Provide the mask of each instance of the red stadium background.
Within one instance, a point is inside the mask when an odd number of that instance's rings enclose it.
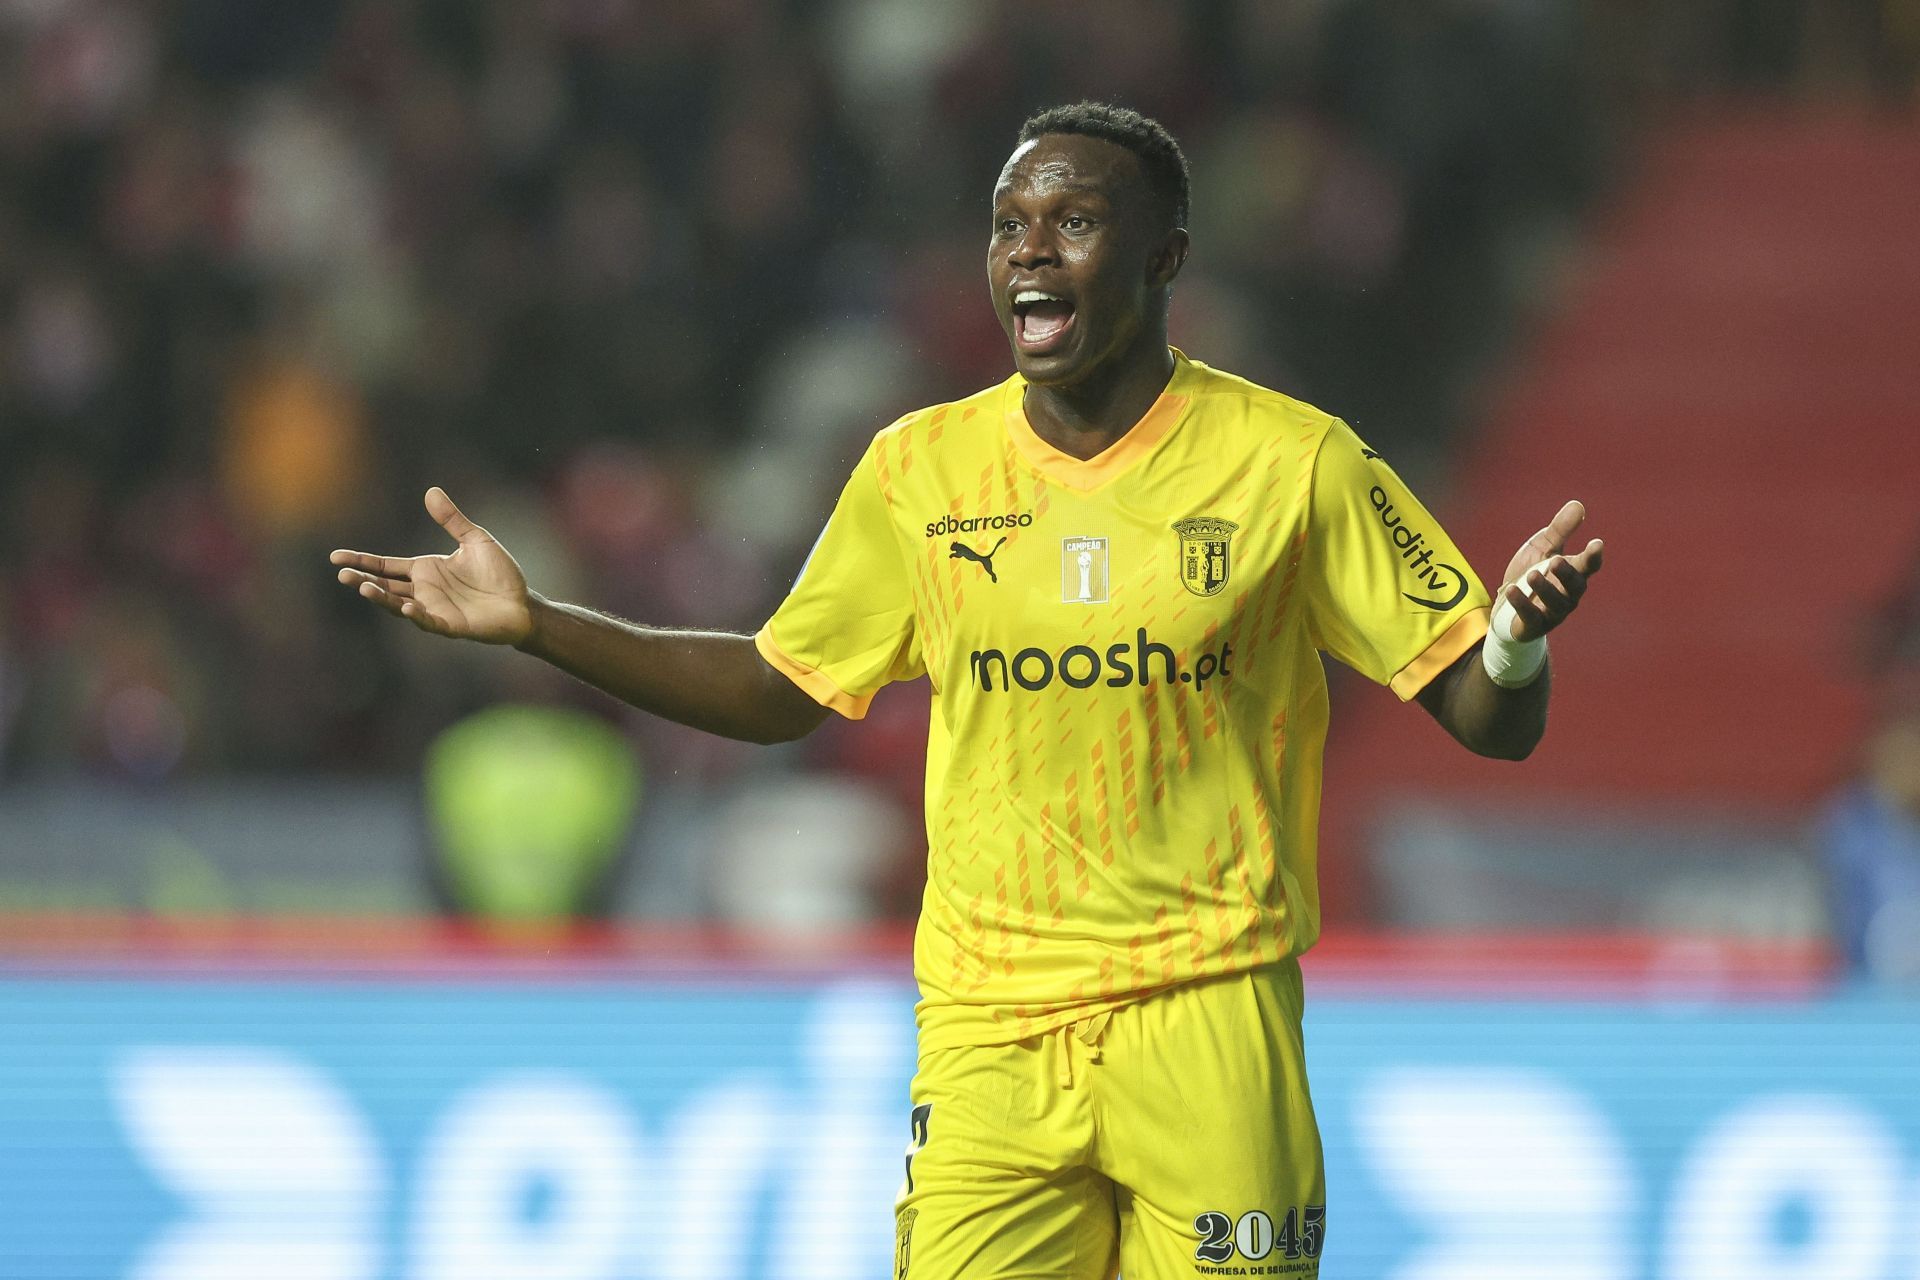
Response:
[[[1025,114],[1082,96],[1133,104],[1170,125],[1194,165],[1193,255],[1176,291],[1173,339],[1189,353],[1340,413],[1418,489],[1485,577],[1569,497],[1584,500],[1609,560],[1575,622],[1557,635],[1550,733],[1524,766],[1472,759],[1416,709],[1336,668],[1321,855],[1327,934],[1308,971],[1323,992],[1531,999],[1820,1001],[1920,980],[1920,504],[1918,7],[1909,0],[1775,0],[1697,5],[1369,0],[1001,3],[346,0],[34,0],[0,7],[0,952],[11,980],[425,978],[512,984],[900,979],[924,873],[919,807],[926,690],[909,685],[793,747],[753,749],[643,718],[518,655],[430,639],[366,607],[332,582],[328,548],[440,549],[418,495],[440,483],[517,554],[537,589],[652,623],[753,630],[783,595],[864,439],[900,413],[1001,379],[1007,360],[980,279],[987,189]]]

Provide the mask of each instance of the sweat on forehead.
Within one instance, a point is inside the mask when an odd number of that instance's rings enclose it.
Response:
[[[1145,175],[1137,157],[1124,148],[1097,138],[1065,134],[1041,136],[1021,143],[1009,157],[994,188],[996,199],[1019,181],[1047,190],[1062,191],[1078,188],[1116,196],[1129,187],[1144,190]]]

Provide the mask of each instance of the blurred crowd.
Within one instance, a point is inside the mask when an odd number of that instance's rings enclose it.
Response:
[[[1023,116],[1052,102],[1097,96],[1156,114],[1182,139],[1195,169],[1194,253],[1176,295],[1175,339],[1199,357],[1336,409],[1416,472],[1436,466],[1491,362],[1539,299],[1647,84],[1791,82],[1808,47],[1874,50],[1828,61],[1879,91],[1909,85],[1910,4],[1598,6],[1469,0],[1072,0],[1033,6],[990,0],[299,0],[10,0],[0,6],[0,782],[80,774],[149,783],[241,773],[409,774],[448,724],[503,699],[571,703],[624,724],[655,787],[703,795],[751,770],[775,789],[796,771],[830,770],[883,831],[915,832],[923,698],[884,698],[858,733],[840,725],[773,757],[631,716],[517,656],[425,639],[335,586],[324,555],[334,545],[410,554],[443,549],[418,495],[437,482],[509,546],[539,589],[650,622],[753,629],[781,595],[865,437],[901,412],[1002,379],[1009,363],[982,289],[986,195]],[[909,873],[880,898],[911,910]],[[1784,56],[1756,36],[1793,28]]]
[[[1893,589],[1863,621],[1860,666],[1872,692],[1877,720],[1863,745],[1854,776],[1828,798],[1817,818],[1815,839],[1827,876],[1834,939],[1848,968],[1880,979],[1920,984],[1920,547],[1915,547]]]

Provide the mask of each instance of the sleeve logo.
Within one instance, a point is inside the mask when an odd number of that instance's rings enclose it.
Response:
[[[1459,568],[1434,559],[1423,533],[1412,529],[1397,512],[1386,491],[1377,484],[1370,489],[1370,500],[1405,564],[1423,589],[1432,593],[1430,598],[1403,592],[1403,596],[1412,603],[1442,612],[1452,609],[1464,599],[1469,589],[1466,574]]]
[[[1196,596],[1209,597],[1218,594],[1225,586],[1231,571],[1231,536],[1240,527],[1231,521],[1215,517],[1192,517],[1175,522],[1172,527],[1179,537],[1179,569],[1182,585]]]

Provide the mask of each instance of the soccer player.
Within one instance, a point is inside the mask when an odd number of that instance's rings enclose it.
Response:
[[[1585,513],[1570,501],[1512,557],[1495,602],[1431,515],[1346,424],[1309,405],[1208,367],[1167,346],[1169,293],[1189,248],[1186,159],[1162,126],[1124,108],[1079,103],[1029,119],[994,188],[986,274],[1017,372],[976,396],[910,413],[878,434],[856,467],[791,593],[756,637],[644,628],[530,592],[511,556],[435,487],[426,509],[460,544],[450,555],[403,558],[335,551],[341,582],[431,633],[518,646],[642,709],[736,738],[770,743],[804,736],[831,710],[857,720],[884,683],[928,674],[934,696],[926,776],[929,876],[915,947],[920,1045],[905,1179],[896,1209],[896,1275],[907,1280],[1160,1279],[1218,1273],[1316,1276],[1327,1224],[1319,1140],[1302,1065],[1300,955],[1318,936],[1316,829],[1327,703],[1320,649],[1420,705],[1471,751],[1519,760],[1543,735],[1550,687],[1543,637],[1573,611],[1603,556],[1598,540],[1566,553]],[[1542,459],[1542,486],[1558,484],[1558,465]]]

